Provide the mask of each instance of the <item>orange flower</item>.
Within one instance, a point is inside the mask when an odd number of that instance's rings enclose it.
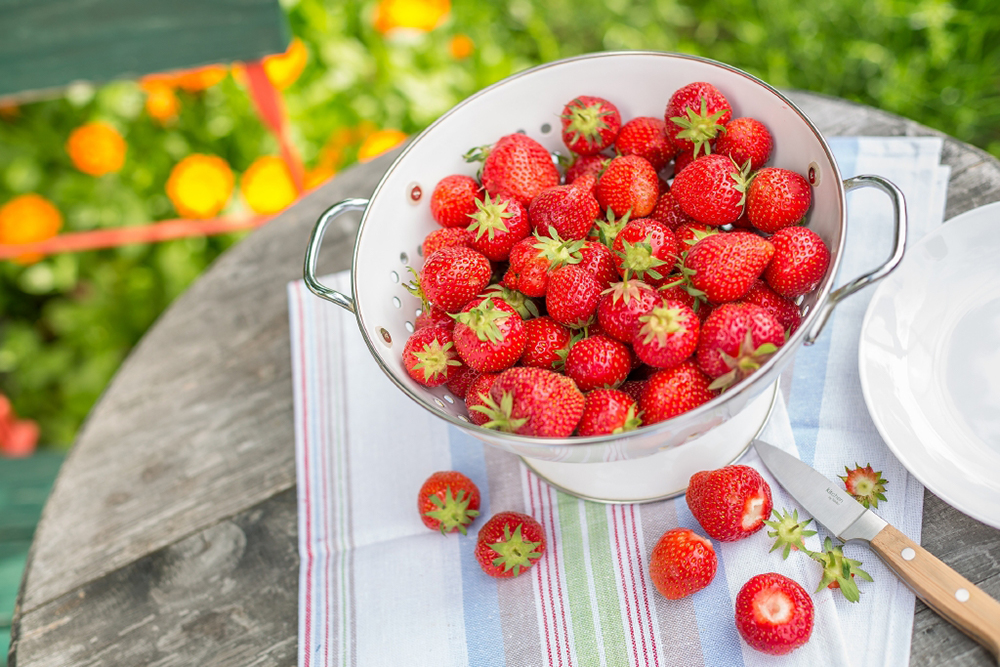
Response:
[[[177,71],[172,73],[174,85],[189,92],[199,92],[217,84],[225,78],[228,70],[226,66],[218,64],[214,64],[193,69]]]
[[[73,163],[80,171],[95,176],[100,176],[120,170],[124,163],[127,146],[124,140],[117,130],[108,123],[100,122],[91,122],[76,128],[70,135],[65,147]]]
[[[467,34],[457,34],[450,39],[449,50],[452,57],[458,60],[465,59],[473,53],[475,45],[473,41]]]
[[[22,244],[43,241],[56,235],[64,222],[59,210],[48,200],[37,194],[26,194],[16,197],[0,207],[0,244]],[[41,259],[41,255],[31,253],[18,257],[18,262],[29,263]]]
[[[141,86],[147,94],[145,107],[150,116],[163,124],[173,120],[179,115],[180,103],[176,95],[171,87],[158,83],[145,83]]]
[[[399,130],[391,129],[376,131],[367,136],[358,151],[358,160],[361,162],[367,162],[385,153],[394,148],[406,140],[407,135]]]
[[[13,121],[19,116],[19,107],[16,103],[7,103],[0,103],[0,119],[7,121]]]
[[[272,83],[279,91],[287,88],[299,78],[308,60],[308,51],[303,42],[297,37],[292,40],[285,53],[267,56],[263,60],[263,65],[265,72]]]
[[[278,156],[263,156],[254,161],[242,175],[240,188],[242,195],[252,210],[260,214],[270,214],[278,212],[295,201],[298,195],[290,172],[285,162]]]
[[[321,185],[331,178],[336,174],[336,170],[330,167],[323,166],[319,166],[306,172],[304,182],[304,189],[311,190]]]
[[[191,154],[173,167],[166,185],[166,192],[179,214],[186,217],[200,219],[211,218],[221,211],[230,199],[234,185],[234,177],[232,171],[226,161],[219,157],[201,154]]]
[[[450,0],[381,0],[376,9],[374,22],[376,30],[384,34],[396,29],[411,29],[423,32],[429,32],[441,24],[450,12]]]

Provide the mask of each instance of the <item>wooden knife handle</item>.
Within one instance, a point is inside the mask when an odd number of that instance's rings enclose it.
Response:
[[[1000,658],[1000,603],[931,554],[891,525],[887,525],[871,541],[871,547],[915,594],[936,612],[990,651],[996,658]]]

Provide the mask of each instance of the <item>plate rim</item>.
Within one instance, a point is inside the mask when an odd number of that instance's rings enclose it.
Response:
[[[975,506],[970,507],[964,502],[956,502],[953,495],[946,491],[942,492],[940,485],[932,483],[933,477],[924,476],[926,471],[913,465],[912,458],[907,456],[903,448],[894,443],[882,421],[876,403],[872,398],[865,362],[870,355],[866,353],[870,346],[866,341],[866,333],[870,327],[880,294],[891,287],[898,274],[889,276],[876,287],[868,304],[859,332],[858,361],[859,376],[864,400],[870,416],[880,436],[900,464],[925,487],[944,502],[974,519],[994,528],[1000,529],[1000,514],[994,516],[978,512]],[[973,219],[988,215],[991,211],[1000,216],[1000,201],[995,201],[966,211],[950,218],[915,242],[912,247],[906,249],[908,254],[918,250],[933,239],[938,238],[944,234],[960,228],[963,220]],[[916,440],[921,440],[920,435],[914,431],[912,437]]]

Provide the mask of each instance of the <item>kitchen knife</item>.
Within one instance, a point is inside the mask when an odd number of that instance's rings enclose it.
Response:
[[[842,541],[859,540],[867,542],[871,548],[918,597],[940,615],[990,651],[995,657],[1000,658],[1000,603],[984,592],[870,510],[856,501],[842,488],[808,465],[791,455],[761,440],[754,440],[755,449],[772,475],[813,518]]]

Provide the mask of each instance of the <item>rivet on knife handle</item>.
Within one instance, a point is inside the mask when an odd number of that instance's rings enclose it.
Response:
[[[988,649],[996,658],[1000,658],[1000,603],[907,537],[891,525],[887,525],[871,541],[871,547],[915,593],[922,600],[930,607],[973,639]]]

